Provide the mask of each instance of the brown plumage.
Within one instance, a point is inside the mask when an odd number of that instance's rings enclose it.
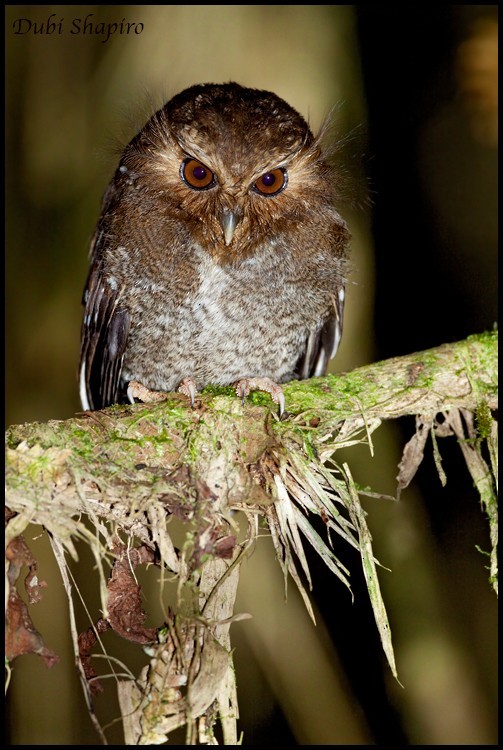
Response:
[[[85,314],[82,330],[80,388],[83,407],[94,410],[127,399],[128,382],[136,380],[151,390],[170,391],[180,387],[191,395],[209,383],[225,385],[240,381],[239,392],[244,396],[248,385],[269,390],[277,401],[279,393],[267,384],[324,374],[341,337],[348,238],[347,226],[335,208],[338,178],[326,155],[321,137],[314,137],[304,119],[275,94],[230,84],[193,86],[170,100],[125,148],[118,168],[105,194],[100,217],[91,248],[91,266],[84,295]]]

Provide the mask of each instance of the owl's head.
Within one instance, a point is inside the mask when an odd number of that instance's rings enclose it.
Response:
[[[314,221],[319,226],[324,210],[328,221],[334,221],[335,180],[325,156],[321,138],[315,138],[303,117],[274,93],[242,87],[236,83],[196,85],[178,94],[153,116],[125,150],[122,162],[152,194],[163,216],[184,220],[187,233],[223,263],[252,253],[261,243],[275,241],[282,235]]]

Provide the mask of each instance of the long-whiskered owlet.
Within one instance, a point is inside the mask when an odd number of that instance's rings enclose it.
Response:
[[[335,207],[339,179],[327,155],[321,135],[314,137],[305,119],[276,94],[231,83],[195,85],[175,96],[155,114],[124,149],[116,172],[106,191],[91,248],[91,264],[83,300],[85,308],[81,342],[80,393],[84,409],[96,409],[132,399],[143,386],[150,391],[182,391],[192,399],[206,384],[233,385],[244,399],[250,389],[268,390],[283,410],[282,382],[325,374],[328,362],[334,356],[341,338],[349,230]]]

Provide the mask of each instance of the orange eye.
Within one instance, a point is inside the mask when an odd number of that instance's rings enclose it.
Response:
[[[253,189],[260,194],[269,197],[274,196],[281,192],[287,185],[288,179],[286,170],[282,168],[278,168],[264,174],[253,184]]]
[[[183,181],[191,188],[197,190],[203,190],[211,188],[215,183],[215,178],[213,172],[196,159],[188,158],[181,163],[180,174]]]

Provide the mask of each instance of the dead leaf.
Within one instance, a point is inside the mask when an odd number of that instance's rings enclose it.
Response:
[[[426,417],[422,415],[416,415],[416,432],[404,447],[402,457],[398,467],[399,471],[397,478],[398,485],[397,492],[397,497],[399,497],[402,490],[409,485],[416,473],[418,468],[424,457],[424,449],[433,421],[431,416]]]

